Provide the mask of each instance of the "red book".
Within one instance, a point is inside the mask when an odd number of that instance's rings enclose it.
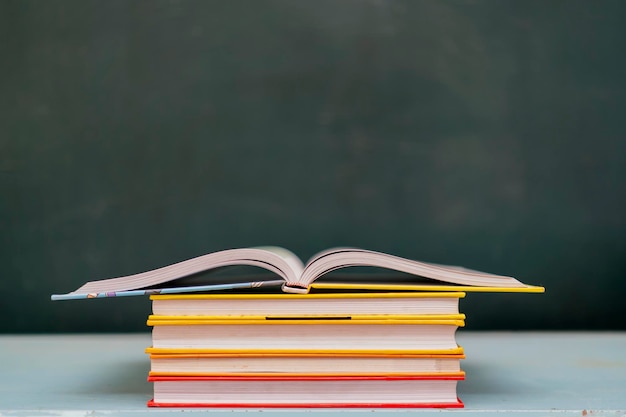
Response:
[[[426,376],[247,376],[148,377],[149,381],[154,383],[154,399],[148,402],[149,407],[190,407],[253,408],[345,408],[349,407],[374,408],[460,408],[464,405],[456,396],[457,381],[465,379],[462,373],[457,376],[443,376],[434,374]]]

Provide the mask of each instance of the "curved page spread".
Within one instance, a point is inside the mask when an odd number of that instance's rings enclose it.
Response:
[[[354,266],[368,266],[388,269],[434,280],[434,284],[470,286],[516,291],[542,292],[544,288],[527,285],[512,277],[495,275],[462,268],[415,261],[383,253],[355,248],[340,248],[324,251],[311,258],[305,266],[295,254],[283,248],[269,246],[267,247],[232,249],[219,251],[146,272],[115,278],[88,282],[76,290],[68,294],[51,296],[53,300],[151,294],[167,290],[158,288],[158,286],[177,279],[205,271],[226,266],[243,265],[259,267],[277,274],[282,280],[188,287],[176,289],[168,288],[169,293],[203,291],[282,285],[283,291],[293,293],[307,293],[312,283],[323,275],[338,269]]]

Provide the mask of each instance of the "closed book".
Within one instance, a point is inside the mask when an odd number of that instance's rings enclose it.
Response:
[[[276,294],[201,294],[151,295],[153,314],[163,316],[213,316],[236,317],[254,316],[297,317],[345,316],[360,315],[416,315],[441,314],[452,315],[459,314],[459,299],[466,295],[462,292],[354,292],[350,293]]]
[[[348,354],[340,355],[333,353],[322,354],[316,353],[293,354],[259,353],[172,353],[168,354],[150,354],[151,376],[179,376],[242,375],[246,376],[281,373],[285,374],[332,375],[404,375],[457,374],[461,372],[460,362],[465,356],[461,354],[429,354],[418,355],[362,354],[356,355]]]
[[[355,316],[348,318],[303,320],[304,319],[284,319],[271,320],[260,318],[247,319],[197,318],[151,316],[147,324],[153,327],[153,348],[195,349],[232,350],[236,349],[277,352],[295,350],[316,350],[324,352],[334,352],[351,351],[360,347],[368,351],[393,351],[397,353],[417,353],[421,350],[453,350],[458,348],[455,339],[455,333],[458,327],[465,325],[461,315],[458,319],[414,318],[417,316],[391,316],[385,319],[377,319]]]
[[[221,377],[217,376],[187,377],[159,377],[152,376],[147,379],[154,383],[154,399],[147,404],[154,407],[269,407],[418,407],[452,408],[464,406],[456,396],[457,381],[464,379],[463,375],[451,376],[429,375],[431,376],[390,376],[372,377],[350,376],[341,377],[289,376],[259,377]]]

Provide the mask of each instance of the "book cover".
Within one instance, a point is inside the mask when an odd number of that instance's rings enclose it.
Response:
[[[333,315],[282,315],[278,316],[256,315],[243,315],[239,316],[221,315],[181,315],[177,316],[149,315],[147,322],[149,326],[164,325],[195,325],[208,324],[212,325],[227,324],[253,325],[290,324],[310,325],[319,324],[344,324],[348,323],[359,324],[378,324],[378,322],[385,322],[379,324],[448,324],[460,326],[464,326],[465,314],[429,314],[415,315],[381,314],[375,315],[363,314],[343,315],[339,316]]]
[[[194,355],[215,355],[238,356],[296,356],[301,355],[305,356],[312,355],[325,356],[388,355],[463,355],[465,350],[460,346],[442,349],[436,348],[416,348],[414,347],[402,349],[375,349],[364,347],[344,349],[340,350],[309,347],[305,348],[268,348],[244,347],[230,348],[218,347],[204,348],[182,347],[156,347],[152,346],[145,349],[145,353],[159,355],[177,355],[181,354]]]

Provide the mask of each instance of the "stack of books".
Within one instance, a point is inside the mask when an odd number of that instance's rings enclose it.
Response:
[[[465,377],[459,366],[464,353],[455,340],[456,329],[464,324],[464,316],[458,311],[460,292],[434,293],[328,293],[312,294],[152,295],[153,314],[147,324],[153,327],[153,345],[147,350],[151,360],[150,381],[154,382],[154,398],[148,405],[176,407],[208,406],[215,407],[462,407],[456,395],[456,383]]]
[[[334,249],[317,254],[305,266],[293,253],[281,248],[268,247],[221,251],[141,274],[89,282],[70,294],[56,295],[52,299],[103,298],[146,294],[151,296],[154,308],[147,325],[152,326],[152,346],[147,349],[151,363],[149,379],[154,385],[154,397],[147,405],[166,407],[417,407],[450,408],[463,406],[456,393],[457,383],[466,377],[459,364],[465,353],[455,340],[456,330],[464,325],[465,316],[459,313],[459,301],[469,291],[544,292],[543,288],[524,284],[514,278],[483,273],[462,268],[425,263],[360,249]],[[267,269],[280,276],[280,280],[187,286],[175,285],[164,289],[159,286],[199,272],[228,265],[250,265]],[[413,280],[399,283],[377,277],[336,282],[316,282],[325,273],[348,266],[372,266],[410,274]],[[282,293],[240,293],[243,288],[280,286]]]

